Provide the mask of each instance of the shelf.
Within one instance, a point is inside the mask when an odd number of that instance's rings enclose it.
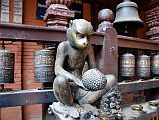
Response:
[[[26,105],[37,104],[52,103],[53,101],[57,101],[53,93],[53,90],[52,89],[48,90],[43,90],[32,89],[28,90],[24,90],[16,91],[4,92],[0,92],[0,108],[7,107],[21,106]]]
[[[124,36],[118,35],[118,45],[119,47],[134,48],[140,49],[153,50],[159,50],[159,41],[152,41],[150,40],[137,38]]]
[[[6,107],[10,107],[26,105],[37,104],[51,103],[55,101],[56,101],[56,99],[53,93],[53,90],[51,89],[47,90],[43,90],[32,89],[28,90],[13,91],[7,92],[0,92],[0,108]],[[155,88],[159,87],[159,79],[150,79],[152,80],[142,81],[137,81],[125,83],[118,83],[118,88],[121,92],[122,93],[131,92],[139,90],[143,90],[148,89]]]
[[[38,41],[45,42],[60,42],[66,40],[66,31],[64,30],[58,30],[42,26],[37,26],[20,24],[2,23],[0,23],[0,39],[7,40],[19,41],[30,42],[34,42]],[[152,50],[159,50],[159,41],[152,41],[144,39],[137,38],[125,36],[118,35],[118,45],[119,47],[134,48]],[[100,33],[95,32],[91,37],[91,40],[92,44],[97,45],[103,45],[104,38],[105,34],[104,32],[100,32]]]
[[[146,103],[141,103],[139,104],[143,106],[143,110],[142,111],[138,111],[132,110],[131,105],[127,106],[123,108],[122,107],[122,111],[124,114],[125,115],[123,120],[149,120],[155,117],[159,116],[159,108],[154,106],[151,106],[147,103],[149,102],[144,102]],[[159,102],[159,99],[155,100],[152,101]]]
[[[64,30],[58,30],[42,26],[35,26],[31,25],[17,24],[0,23],[0,39],[7,40],[17,41],[30,42],[61,42],[66,40],[66,31]],[[104,38],[104,34],[94,33],[91,37],[92,44],[98,45],[102,45],[103,43]]]
[[[121,92],[122,93],[131,92],[140,90],[144,90],[148,89],[157,88],[159,87],[159,79],[149,79],[151,80],[147,80],[143,81],[139,80],[132,82],[122,82],[118,83],[118,87]]]

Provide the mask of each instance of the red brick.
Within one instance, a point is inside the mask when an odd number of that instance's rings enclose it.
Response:
[[[125,93],[127,94],[122,94],[122,104],[124,104],[128,103],[133,102],[133,95],[135,94],[131,93]]]
[[[1,111],[1,120],[22,120],[22,114],[21,107],[12,107],[10,108],[2,108]],[[11,114],[8,114],[9,113]]]

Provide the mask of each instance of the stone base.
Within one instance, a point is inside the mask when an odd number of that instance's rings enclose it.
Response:
[[[73,106],[68,106],[61,104],[63,103],[58,102],[54,102],[53,104],[49,106],[49,108],[54,115],[55,116],[55,120],[104,120],[99,118],[100,116],[99,108],[98,110],[97,108],[92,106],[89,104],[81,105],[81,106],[77,104],[76,104]]]

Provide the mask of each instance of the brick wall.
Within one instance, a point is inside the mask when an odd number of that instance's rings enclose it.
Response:
[[[15,60],[14,79],[15,83],[13,84],[5,84],[5,88],[11,88],[15,90],[34,89],[41,87],[42,87],[42,84],[38,83],[35,83],[34,78],[34,62],[33,64],[34,58],[34,51],[42,49],[41,45],[37,45],[37,43],[25,42],[15,42],[11,45],[6,45],[6,49],[15,53]],[[40,104],[36,105],[30,105],[22,107],[22,106],[8,108],[4,108],[0,109],[0,120],[42,120],[42,105]],[[23,23],[26,24],[32,25],[45,26],[45,23],[41,20],[36,20],[36,0],[23,0],[24,7],[23,10]],[[10,14],[11,12],[10,19],[11,24],[13,21],[13,0],[10,0],[11,5]]]
[[[7,88],[11,88],[15,90],[21,90],[22,88],[22,65],[21,67],[22,63],[22,55],[21,57],[22,51],[22,43],[20,42],[14,42],[14,43],[10,45],[6,45],[6,49],[11,52],[15,53],[15,62],[14,77],[14,82],[16,83],[10,84],[5,84],[5,86],[3,87]],[[0,111],[1,111],[0,113],[1,113],[0,117],[1,116],[0,120],[22,120],[22,108],[20,105],[20,107],[4,108],[3,107]]]
[[[41,45],[37,45],[37,43],[33,43],[29,42],[28,43],[24,42],[23,45],[23,50],[22,54],[23,53],[22,57],[23,61],[23,72],[22,70],[23,78],[22,76],[23,80],[23,86],[22,84],[23,89],[35,89],[39,87],[41,88],[43,86],[39,83],[35,83],[34,78],[34,51],[41,49]],[[23,120],[42,120],[42,105],[40,104],[38,105],[32,105],[24,106],[23,109]]]
[[[35,83],[34,78],[34,71],[33,62],[34,56],[33,58],[34,51],[41,49],[41,46],[40,46],[35,43],[27,42],[29,43],[23,43],[23,89],[30,89],[37,88],[42,86],[41,84]],[[24,0],[24,13],[23,23],[25,24],[41,26],[45,26],[45,22],[41,20],[36,20],[36,0]],[[23,120],[42,120],[42,105],[28,105],[23,107]]]

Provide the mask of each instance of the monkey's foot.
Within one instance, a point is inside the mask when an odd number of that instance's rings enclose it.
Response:
[[[80,115],[80,110],[79,105],[75,104],[74,106],[68,106],[63,104],[59,102],[54,102],[53,104],[49,106],[55,116],[59,118],[56,120],[73,120],[80,117],[80,116],[79,113]]]

